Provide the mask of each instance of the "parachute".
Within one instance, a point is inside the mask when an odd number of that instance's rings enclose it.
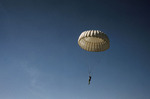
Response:
[[[109,49],[110,46],[109,39],[106,34],[98,30],[90,30],[82,32],[78,39],[78,43],[81,48],[87,51],[94,52],[101,52],[106,50]],[[88,69],[89,77],[89,83],[87,84],[90,84],[91,78],[91,72],[92,70],[90,65],[89,67],[89,71]]]
[[[109,39],[106,34],[105,34],[102,32],[98,30],[90,30],[82,32],[78,39],[78,43],[81,48],[87,51],[95,52],[99,52],[104,51],[108,49],[109,49],[110,46]]]

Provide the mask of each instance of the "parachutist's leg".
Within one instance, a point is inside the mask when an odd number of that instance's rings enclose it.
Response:
[[[90,80],[89,79],[88,86],[90,84]]]

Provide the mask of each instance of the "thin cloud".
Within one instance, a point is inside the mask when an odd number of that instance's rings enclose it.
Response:
[[[29,76],[29,80],[28,78],[29,82],[29,90],[32,94],[34,96],[38,97],[38,99],[43,99],[41,98],[47,99],[44,93],[44,88],[42,86],[40,79],[40,75],[42,75],[38,68],[37,68],[31,64],[27,62],[23,62],[22,61],[21,66],[26,74]]]

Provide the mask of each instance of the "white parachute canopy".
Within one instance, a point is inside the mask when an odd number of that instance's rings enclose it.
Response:
[[[78,39],[78,43],[81,48],[87,51],[98,52],[107,50],[110,46],[109,39],[106,34],[105,34],[102,32],[98,30],[90,30],[82,32]]]

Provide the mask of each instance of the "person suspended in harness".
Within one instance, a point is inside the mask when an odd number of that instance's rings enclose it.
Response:
[[[88,84],[89,85],[92,77],[89,75],[89,79]]]

